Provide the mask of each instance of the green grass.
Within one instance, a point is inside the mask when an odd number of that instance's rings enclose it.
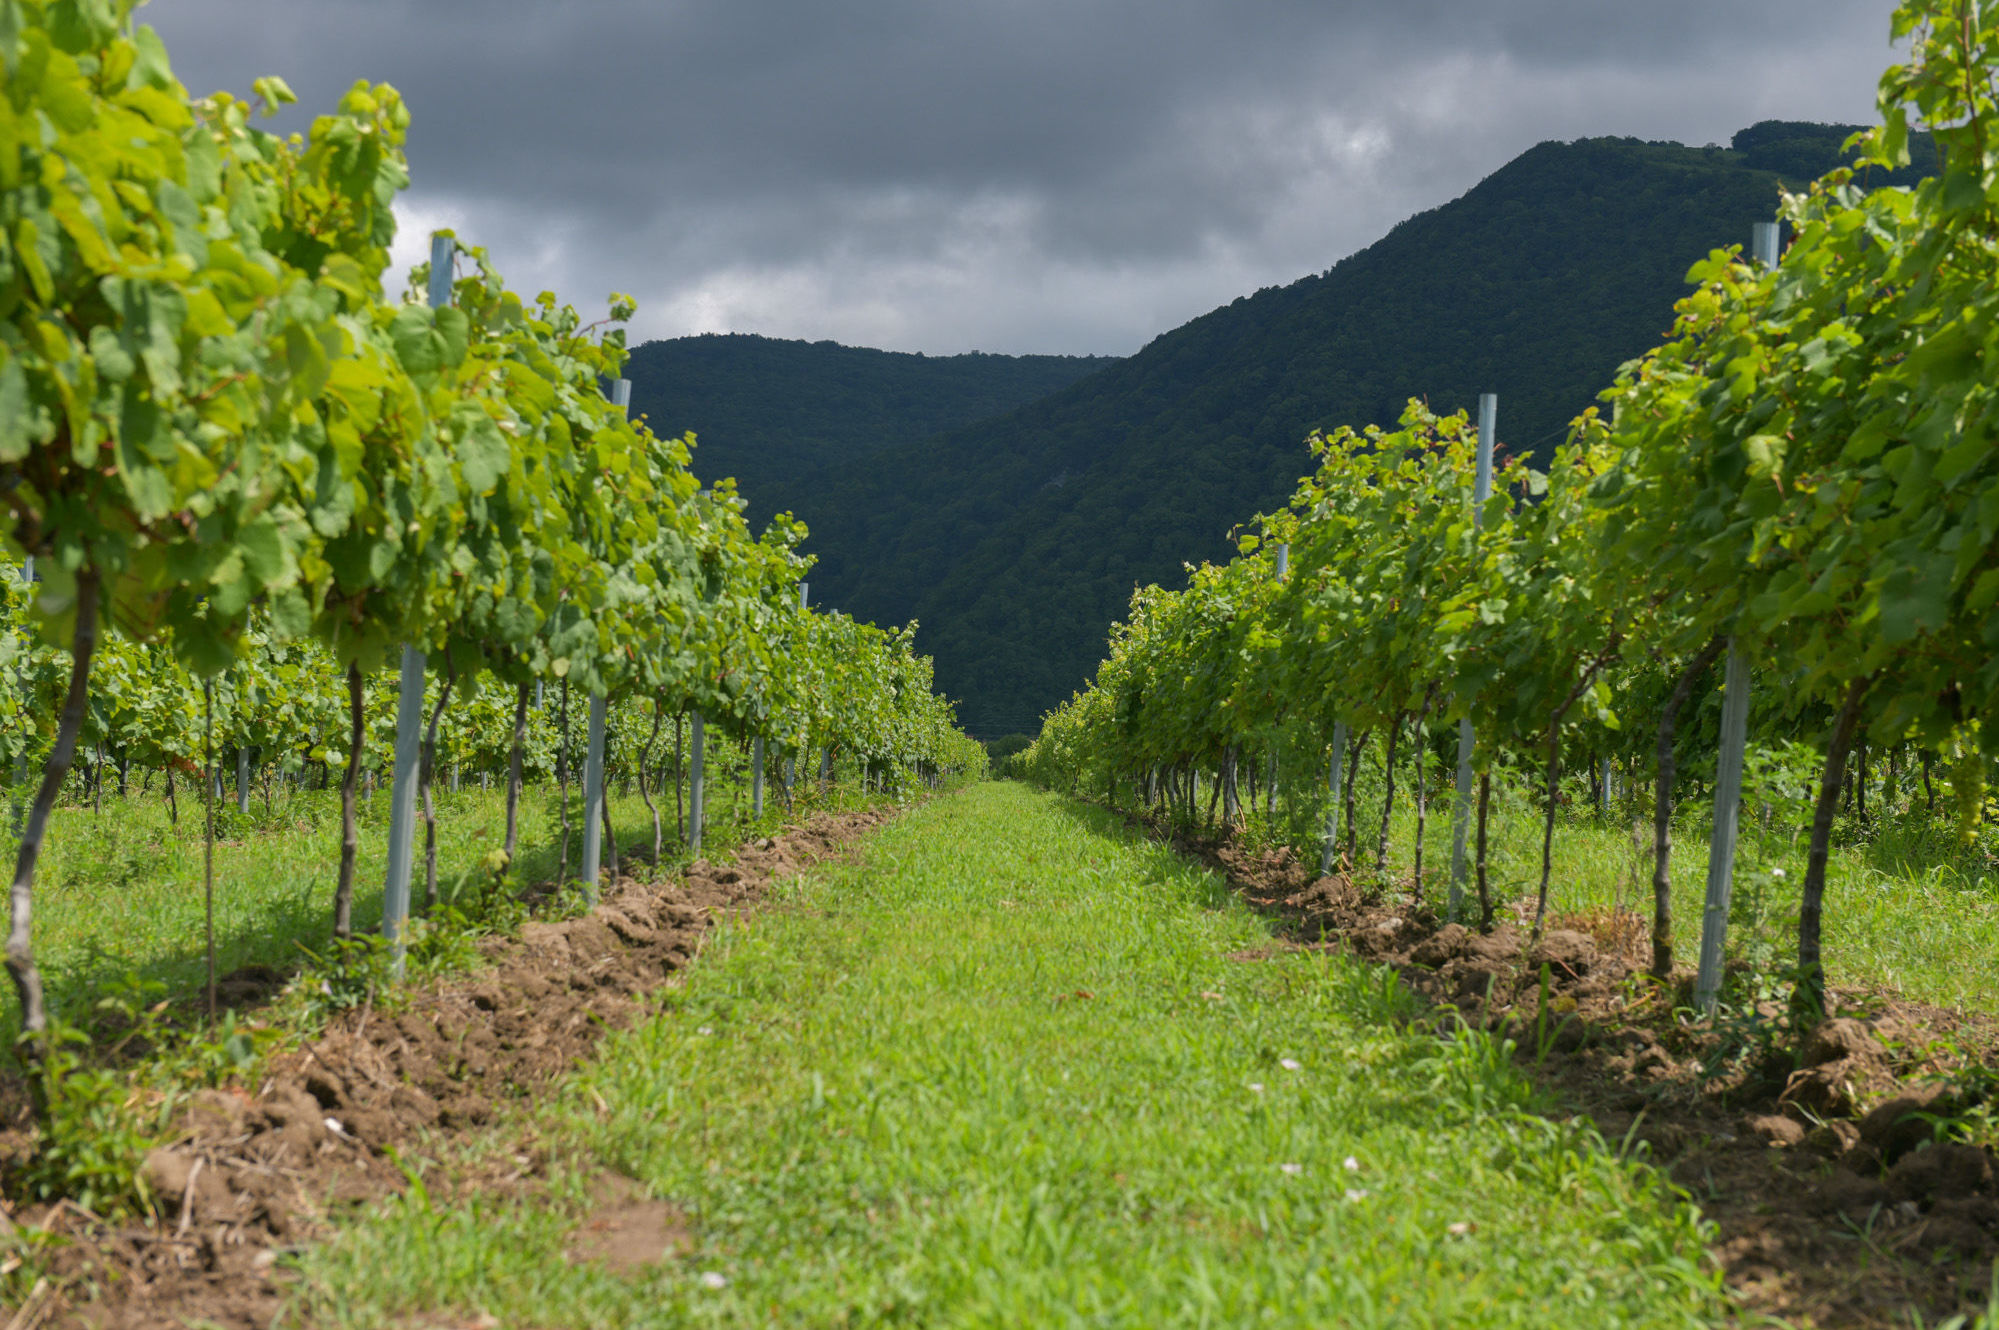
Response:
[[[54,1012],[76,1017],[113,981],[131,975],[165,984],[174,995],[193,993],[206,975],[201,799],[182,785],[178,825],[173,825],[157,778],[150,793],[140,793],[136,775],[128,799],[106,792],[101,811],[67,802],[53,812],[35,882],[35,946]],[[341,840],[338,790],[278,793],[267,811],[259,793],[247,818],[237,813],[232,788],[218,807],[219,837],[216,849],[216,921],[219,973],[254,963],[285,969],[328,946]],[[458,880],[476,875],[485,856],[505,843],[504,792],[467,785],[454,795],[443,780],[436,788],[440,895],[448,897]],[[355,912],[356,929],[379,927],[386,861],[388,797],[386,787],[361,804]],[[559,809],[556,786],[529,786],[521,799],[521,881],[553,879],[558,867]],[[711,778],[706,845],[711,852],[733,846],[750,833],[749,800],[735,781]],[[612,794],[612,816],[621,846],[651,845],[651,821],[639,796]],[[668,860],[685,857],[675,843],[671,788],[662,805]],[[10,1040],[20,1017],[10,988],[0,1014],[0,1035]],[[579,871],[581,826],[572,814],[569,872]],[[423,884],[422,830],[419,822],[413,893],[420,901]],[[782,821],[782,804],[771,794],[762,827],[773,828]],[[580,807],[580,788],[572,781],[570,799]],[[1,835],[11,864],[13,843]]]
[[[1589,1128],[1550,1123],[1505,1049],[1480,1034],[1441,1038],[1401,1024],[1414,1010],[1386,973],[1315,953],[1236,962],[1229,954],[1269,942],[1268,928],[1207,873],[1136,837],[1105,814],[1013,784],[983,784],[927,805],[872,836],[864,864],[808,875],[778,907],[722,931],[658,1016],[618,1037],[523,1129],[553,1137],[566,1164],[553,1203],[476,1195],[433,1206],[422,1192],[395,1201],[303,1258],[305,1317],[312,1325],[386,1326],[427,1311],[493,1315],[505,1324],[601,1326],[1673,1326],[1707,1324],[1722,1311],[1694,1213],[1666,1197],[1653,1172],[1618,1162]],[[600,1167],[629,1175],[688,1214],[693,1251],[629,1277],[566,1262],[561,1253]]]
[[[1823,942],[1825,968],[1833,986],[1869,989],[1960,1010],[1999,1011],[1999,882],[1978,848],[1957,848],[1947,823],[1908,809],[1864,831],[1842,817],[1828,865]],[[1637,913],[1648,936],[1652,911],[1650,786],[1615,802],[1608,817],[1599,819],[1579,782],[1567,787],[1579,811],[1558,814],[1551,861],[1550,908],[1557,914],[1620,909]],[[1731,955],[1771,972],[1794,956],[1796,917],[1807,849],[1803,830],[1761,820],[1747,807],[1738,848],[1729,948]],[[1511,902],[1538,890],[1543,823],[1539,808],[1516,781],[1495,784],[1489,835],[1489,872],[1495,900]],[[1707,802],[1688,796],[1677,811],[1671,872],[1677,959],[1690,966],[1697,961],[1708,868]],[[1431,896],[1440,898],[1450,885],[1452,792],[1448,772],[1434,773],[1424,846],[1425,878]],[[1317,861],[1314,827],[1323,815],[1315,793],[1310,805],[1289,811],[1281,800],[1276,831],[1264,825],[1259,805],[1252,834],[1285,838]],[[1390,864],[1400,881],[1411,874],[1415,820],[1405,770],[1391,827]],[[1358,796],[1362,864],[1372,865],[1381,808],[1377,768],[1366,771]]]
[[[1968,876],[1947,859],[1894,860],[1887,845],[1875,842],[1836,846],[1829,859],[1823,928],[1826,971],[1832,985],[1899,994],[1912,1000],[1963,1010],[1999,1011],[1999,892],[1990,881]],[[1807,854],[1801,840],[1751,834],[1738,847],[1729,949],[1732,956],[1751,959],[1766,972],[1794,957],[1796,919]],[[1646,853],[1633,891],[1631,829],[1579,819],[1557,827],[1550,907],[1565,910],[1618,907],[1637,911],[1649,923],[1652,910],[1649,819],[1644,826]],[[1689,966],[1697,961],[1709,858],[1709,841],[1695,830],[1676,831],[1672,874],[1677,956]],[[1529,853],[1515,823],[1509,830],[1510,877],[1524,890],[1539,880],[1538,822]]]

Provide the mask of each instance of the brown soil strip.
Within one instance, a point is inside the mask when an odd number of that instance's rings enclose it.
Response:
[[[843,853],[855,839],[895,815],[890,810],[815,816],[804,825],[742,847],[731,865],[696,862],[681,879],[654,884],[621,877],[591,914],[562,922],[531,922],[517,939],[494,940],[484,947],[489,968],[414,992],[394,1015],[364,1009],[347,1015],[309,1045],[271,1059],[257,1088],[205,1091],[196,1097],[172,1143],[148,1157],[146,1171],[155,1195],[180,1198],[158,1223],[113,1227],[68,1203],[0,1217],[0,1223],[61,1234],[39,1306],[18,1309],[36,1327],[65,1324],[113,1330],[151,1330],[195,1324],[262,1330],[278,1316],[284,1293],[275,1258],[325,1232],[329,1217],[404,1188],[406,1177],[388,1153],[471,1133],[580,1063],[606,1032],[627,1027],[649,1009],[649,999],[698,955],[705,933],[716,921],[752,905],[772,881]],[[572,1257],[622,1269],[660,1259],[686,1242],[679,1215],[618,1179],[606,1178],[600,1205],[574,1238]],[[547,1160],[522,1154],[512,1177],[486,1179],[498,1188],[539,1177]]]
[[[1287,851],[1248,851],[1226,841],[1173,837],[1174,847],[1219,869],[1242,896],[1277,921],[1274,947],[1232,957],[1251,964],[1280,949],[1328,949],[1396,969],[1404,986],[1430,1000],[1433,1020],[1458,1021],[1512,1038],[1524,1069],[1569,1111],[1592,1117],[1610,1146],[1627,1148],[1667,1173],[1719,1230],[1712,1252],[1746,1310],[1816,1327],[1907,1327],[1912,1309],[1932,1319],[1984,1309],[1999,1251],[1999,1162],[1985,1149],[1934,1140],[1933,1118],[1974,1107],[1946,1077],[1964,1070],[1951,1044],[1992,1068],[1999,1029],[1992,1020],[1851,990],[1834,995],[1835,1015],[1792,1048],[1739,1059],[1714,1073],[1724,1036],[1690,1018],[1692,972],[1663,987],[1642,974],[1650,953],[1643,923],[1629,915],[1556,919],[1537,945],[1513,922],[1485,934],[1442,922],[1430,907],[1369,897],[1342,877],[1321,878]]]

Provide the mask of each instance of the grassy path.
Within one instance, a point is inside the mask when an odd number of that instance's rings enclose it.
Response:
[[[1397,1029],[1401,995],[1371,970],[1319,955],[1229,960],[1268,939],[1264,926],[1206,875],[1092,812],[1014,785],[981,785],[929,805],[874,836],[865,863],[803,880],[782,908],[722,933],[660,1016],[607,1044],[602,1060],[537,1112],[536,1125],[571,1163],[549,1197],[397,1202],[306,1258],[308,1324],[413,1325],[412,1312],[539,1326],[923,1325],[960,1326],[1699,1325],[1720,1312],[1694,1221],[1586,1132],[1546,1124],[1508,1058],[1482,1038],[1439,1039]],[[602,1177],[622,1172],[683,1211],[692,1242],[681,1255],[623,1274],[563,1257]]]

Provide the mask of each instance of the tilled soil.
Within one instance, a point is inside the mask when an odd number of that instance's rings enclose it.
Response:
[[[1223,871],[1241,895],[1281,921],[1275,949],[1329,948],[1397,969],[1404,986],[1430,999],[1433,1020],[1462,1022],[1512,1037],[1522,1064],[1566,1109],[1593,1117],[1606,1141],[1662,1168],[1717,1227],[1713,1253],[1746,1309],[1815,1327],[1906,1327],[1913,1309],[1933,1319],[1984,1308],[1999,1251],[1999,1162],[1985,1149],[1936,1139],[1935,1118],[1972,1107],[1947,1077],[1964,1049],[1991,1068],[1999,1029],[1989,1020],[1847,990],[1833,995],[1834,1016],[1806,1035],[1800,1048],[1735,1062],[1716,1075],[1721,1035],[1687,1019],[1693,972],[1680,970],[1666,986],[1643,976],[1650,944],[1633,918],[1554,919],[1538,943],[1511,921],[1485,934],[1442,921],[1429,908],[1371,898],[1340,877],[1320,877],[1286,851],[1249,852],[1230,843],[1182,838],[1174,845]],[[1249,951],[1235,958],[1252,963],[1270,953]],[[1532,900],[1518,914],[1531,922]]]
[[[269,1060],[254,1094],[244,1088],[202,1092],[186,1112],[173,1142],[148,1157],[146,1175],[156,1196],[178,1199],[161,1222],[112,1228],[68,1203],[0,1218],[0,1222],[62,1234],[46,1283],[10,1325],[69,1324],[107,1330],[149,1330],[193,1324],[263,1330],[280,1311],[284,1287],[273,1274],[279,1253],[322,1234],[330,1214],[401,1189],[407,1178],[390,1153],[429,1135],[467,1133],[576,1066],[606,1032],[622,1028],[646,1011],[649,998],[696,956],[713,922],[752,903],[769,883],[833,855],[894,813],[874,811],[814,818],[802,827],[744,846],[729,866],[697,861],[681,879],[654,884],[621,877],[591,914],[560,922],[530,922],[518,937],[486,944],[488,968],[414,993],[392,1014],[363,1009],[341,1019],[310,1045]],[[578,1238],[614,1260],[625,1232],[668,1223],[636,1202]],[[522,1174],[538,1171],[541,1161],[523,1157]]]

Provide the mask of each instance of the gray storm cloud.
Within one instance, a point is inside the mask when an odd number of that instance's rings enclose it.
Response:
[[[309,111],[330,106],[357,77],[395,83],[414,110],[404,256],[421,251],[420,232],[446,224],[489,249],[517,288],[553,290],[586,309],[614,289],[639,297],[638,337],[739,330],[926,351],[1130,352],[1157,333],[1243,293],[1328,267],[1412,212],[1448,200],[1536,141],[1603,133],[1708,143],[1761,118],[1869,121],[1876,77],[1890,59],[1887,0],[1687,0],[1675,5],[1603,0],[1319,0],[937,0],[528,3],[500,0],[159,0],[144,10],[192,90],[243,89],[260,73],[284,75]]]

